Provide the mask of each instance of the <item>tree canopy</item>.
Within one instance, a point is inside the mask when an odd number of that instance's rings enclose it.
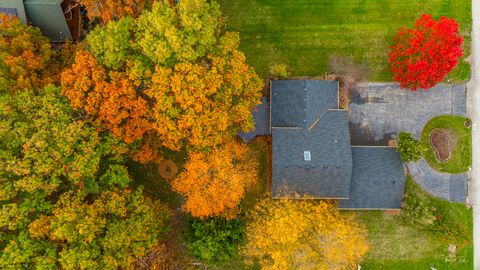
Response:
[[[433,19],[431,15],[423,14],[415,23],[413,29],[409,29],[401,28],[394,38],[394,45],[391,46],[389,55],[390,59],[391,69],[394,75],[394,79],[399,82],[401,87],[408,88],[415,90],[419,88],[427,89],[433,87],[445,77],[457,64],[463,52],[462,46],[463,40],[458,31],[458,25],[455,20],[445,17],[441,17],[438,21]]]
[[[353,217],[342,214],[329,202],[304,199],[291,200],[287,198],[275,199],[268,198],[261,201],[256,205],[247,224],[247,229],[246,233],[247,243],[241,250],[250,262],[258,261],[263,269],[353,269],[368,250],[365,231],[354,222]]]
[[[0,269],[46,268],[87,269],[126,267],[135,258],[142,255],[159,240],[169,214],[168,209],[143,197],[141,189],[132,192],[127,189],[131,181],[126,168],[122,164],[122,156],[127,150],[125,144],[107,134],[98,133],[95,128],[82,120],[80,115],[74,113],[57,87],[50,86],[38,91],[25,90],[14,95],[6,94],[0,95],[0,206],[2,210],[0,216],[0,250]]]
[[[398,144],[397,151],[400,155],[402,161],[407,162],[416,162],[422,158],[426,151],[428,151],[428,147],[424,142],[413,139],[411,134],[406,132],[400,132],[398,135]]]
[[[59,81],[60,66],[55,60],[56,54],[51,48],[49,40],[41,34],[40,29],[22,24],[17,17],[8,15],[1,13],[0,18],[0,93],[13,93],[22,90],[37,90],[48,84]]]
[[[195,152],[191,153],[184,171],[172,183],[173,189],[183,195],[186,199],[184,209],[194,217],[205,218],[222,214],[226,217],[232,217],[236,210],[248,187],[256,181],[258,164],[257,160],[250,154],[247,146],[237,141],[233,141],[223,146],[216,149],[209,153],[203,152]]]
[[[118,137],[128,143],[144,138],[146,134],[153,134],[159,144],[174,151],[186,146],[196,149],[210,148],[226,142],[240,130],[246,131],[253,128],[253,120],[250,113],[253,106],[260,102],[262,83],[252,68],[245,63],[245,55],[238,50],[239,40],[238,34],[223,31],[218,3],[201,0],[185,0],[174,6],[161,2],[154,3],[151,11],[144,11],[136,20],[128,17],[113,21],[91,32],[87,37],[88,49],[77,53],[75,63],[62,74],[62,90],[64,95],[69,98],[74,109],[85,111],[92,123],[110,130]]]
[[[98,19],[103,22],[114,20],[127,16],[131,16],[135,17],[139,15],[144,8],[149,8],[154,0],[77,0],[81,5],[85,6],[87,11],[87,15],[90,20]]]

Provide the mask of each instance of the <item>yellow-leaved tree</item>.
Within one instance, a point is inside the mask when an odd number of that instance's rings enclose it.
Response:
[[[146,10],[137,18],[126,17],[112,21],[91,31],[86,38],[87,46],[76,54],[75,63],[62,73],[62,94],[70,100],[73,108],[87,115],[88,121],[102,130],[107,129],[127,143],[151,144],[134,156],[143,156],[139,161],[152,161],[156,156],[151,154],[167,148],[176,152],[184,147],[195,150],[211,149],[232,139],[241,130],[246,132],[255,128],[251,111],[261,100],[263,83],[252,67],[247,64],[245,56],[239,49],[240,39],[238,33],[225,31],[219,5],[215,1],[197,0],[183,0],[173,6],[165,1],[156,1],[150,10]]]
[[[255,207],[248,222],[246,231],[247,243],[242,249],[242,253],[247,257],[247,264],[257,260],[263,269],[317,269],[321,270],[350,269],[356,269],[356,265],[367,251],[366,232],[355,223],[353,216],[340,213],[336,207],[330,202],[307,199],[290,199],[286,198],[276,199],[269,198],[260,201]]]
[[[257,177],[258,162],[249,152],[248,146],[237,141],[233,140],[225,145],[215,149],[211,153],[201,152],[192,152],[183,172],[173,181],[172,185],[175,190],[184,196],[186,200],[184,209],[195,217],[203,218],[220,215],[229,218],[233,218],[237,207],[243,197],[245,192],[249,185],[255,181]]]

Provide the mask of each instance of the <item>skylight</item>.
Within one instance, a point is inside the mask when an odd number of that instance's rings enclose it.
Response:
[[[311,155],[310,151],[304,151],[304,160],[307,161],[311,161]]]

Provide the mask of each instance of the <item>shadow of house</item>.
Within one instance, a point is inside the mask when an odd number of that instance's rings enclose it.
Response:
[[[404,169],[399,155],[394,147],[374,146],[351,146],[347,111],[339,109],[338,92],[338,81],[304,80],[273,80],[271,84],[269,119],[265,120],[265,111],[269,109],[262,103],[253,115],[256,121],[256,127],[262,127],[270,123],[270,133],[272,137],[272,196],[276,198],[286,196],[282,189],[286,186],[296,194],[317,199],[339,199],[341,209],[360,209],[383,210],[400,209],[405,185]],[[253,139],[254,130],[247,139]],[[265,131],[259,132],[264,136]]]

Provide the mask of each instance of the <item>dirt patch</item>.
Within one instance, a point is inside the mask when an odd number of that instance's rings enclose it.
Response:
[[[430,143],[436,155],[436,158],[441,162],[445,162],[449,160],[458,142],[458,138],[452,131],[445,129],[436,129],[431,132],[430,137]]]
[[[158,162],[158,167],[159,173],[161,177],[168,181],[173,180],[178,172],[178,168],[176,164],[172,160],[168,159],[163,159]]]

